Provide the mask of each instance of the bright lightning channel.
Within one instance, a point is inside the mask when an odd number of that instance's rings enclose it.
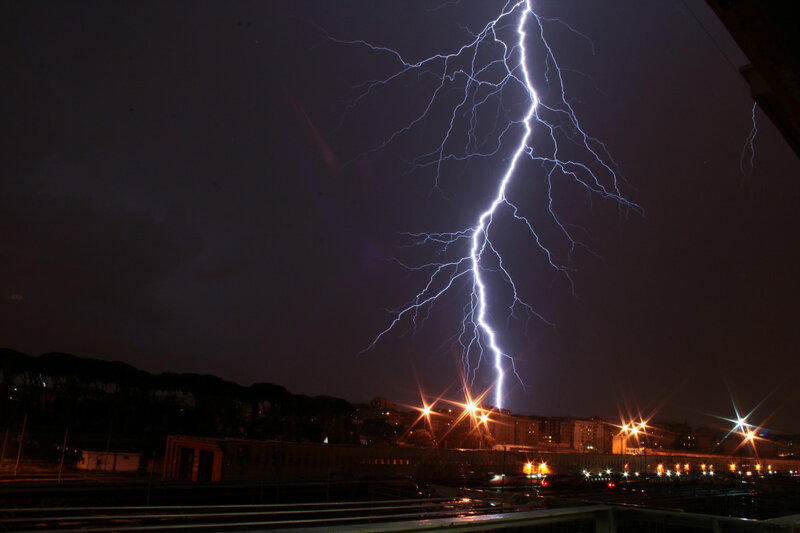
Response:
[[[585,132],[567,98],[561,69],[545,34],[545,23],[560,23],[580,37],[587,38],[559,20],[543,18],[533,10],[530,0],[507,1],[499,14],[477,33],[467,31],[471,39],[450,53],[438,53],[419,61],[407,61],[399,51],[360,40],[331,39],[339,43],[365,46],[376,52],[389,53],[400,65],[390,76],[362,84],[353,105],[406,75],[433,76],[438,82],[421,113],[383,140],[374,150],[379,150],[423,123],[454,90],[459,90],[458,102],[449,108],[449,121],[438,145],[414,160],[415,167],[434,167],[437,189],[445,164],[495,156],[506,161],[487,208],[479,213],[473,226],[453,232],[422,232],[405,234],[415,243],[439,246],[442,255],[461,245],[466,249],[455,259],[415,266],[396,261],[408,269],[428,272],[426,283],[408,304],[392,311],[394,317],[366,349],[371,349],[403,320],[410,319],[415,327],[434,303],[462,280],[471,286],[460,328],[454,338],[460,346],[465,374],[473,381],[485,358],[490,358],[494,369],[495,407],[501,407],[504,399],[504,381],[509,370],[520,380],[513,357],[501,348],[495,318],[490,317],[489,303],[491,287],[486,276],[498,275],[511,291],[507,314],[511,317],[517,308],[550,324],[519,296],[516,285],[490,235],[495,217],[504,212],[526,228],[551,267],[570,278],[572,256],[577,248],[589,249],[573,236],[574,229],[557,212],[553,188],[562,178],[574,182],[591,194],[615,201],[623,208],[640,212],[641,208],[620,193],[615,163],[602,143]],[[562,259],[545,242],[533,224],[509,198],[509,185],[526,157],[544,169],[547,211],[557,231],[565,241],[568,251]],[[556,96],[552,103],[542,101],[536,91],[528,64],[527,38],[536,39],[545,58],[540,70]],[[512,108],[504,99],[510,99],[512,88],[525,96],[525,110],[514,117],[509,115]],[[492,105],[497,106],[489,136],[483,135],[481,116]],[[511,155],[501,153],[517,130],[521,130]],[[459,120],[465,121],[466,142],[456,142]],[[531,140],[536,127],[545,133],[545,140],[534,145]],[[536,28],[533,37],[525,32],[531,27]]]

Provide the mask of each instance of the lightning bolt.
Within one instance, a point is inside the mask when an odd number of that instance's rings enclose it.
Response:
[[[408,75],[436,81],[421,111],[369,151],[378,151],[427,122],[438,108],[447,108],[447,121],[438,143],[412,161],[413,167],[434,169],[434,188],[439,189],[447,164],[479,159],[504,160],[504,169],[496,175],[494,190],[483,211],[476,214],[474,225],[456,231],[404,233],[413,245],[432,246],[447,259],[414,266],[395,259],[404,268],[425,273],[426,283],[408,303],[391,311],[393,318],[365,350],[371,349],[406,319],[416,328],[424,321],[436,300],[464,285],[469,288],[459,329],[451,339],[460,347],[464,372],[474,382],[479,368],[489,358],[494,371],[495,407],[502,407],[506,374],[513,373],[522,384],[512,355],[501,347],[501,331],[491,302],[505,300],[507,321],[521,312],[553,325],[521,298],[513,277],[491,235],[502,228],[497,220],[503,216],[525,229],[551,268],[564,275],[575,290],[570,275],[574,253],[580,248],[593,253],[574,235],[578,230],[560,217],[554,188],[567,181],[576,184],[590,195],[616,202],[625,211],[642,212],[639,206],[623,197],[615,164],[604,144],[586,133],[567,97],[562,71],[545,34],[545,25],[559,23],[582,38],[587,38],[559,20],[544,18],[534,11],[530,0],[506,1],[498,15],[475,33],[463,27],[468,36],[466,42],[448,53],[438,53],[417,61],[408,60],[397,50],[363,41],[329,38],[338,43],[361,46],[391,56],[399,65],[390,75],[360,84],[350,109]],[[526,177],[520,169],[526,160],[541,168],[546,197],[541,202],[564,253],[558,254],[531,218],[512,200],[511,181]],[[532,40],[542,61],[537,72],[548,89],[544,98],[539,96],[529,62],[529,47]],[[500,292],[498,283],[507,287]]]
[[[740,168],[743,178],[754,171],[755,151],[755,140],[758,132],[757,128],[756,115],[757,104],[755,101],[752,106],[751,119],[752,125],[749,133],[745,140],[740,159]],[[749,166],[749,170],[745,172],[745,160],[748,159]]]

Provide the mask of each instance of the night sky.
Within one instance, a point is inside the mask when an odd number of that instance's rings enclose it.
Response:
[[[424,106],[424,79],[411,76],[351,107],[357,84],[389,74],[396,66],[390,55],[328,41],[325,32],[342,39],[365,39],[418,59],[460,45],[504,3],[480,2],[427,2],[4,2],[0,8],[2,78],[0,108],[0,345],[32,354],[54,351],[127,362],[149,371],[212,373],[244,384],[272,381],[296,393],[335,395],[357,403],[379,395],[411,403],[424,393],[459,397],[459,357],[448,340],[457,329],[464,290],[433,308],[423,328],[414,333],[406,322],[369,352],[361,352],[392,318],[384,311],[407,302],[425,280],[390,261],[393,256],[414,264],[431,259],[422,250],[405,247],[404,231],[452,231],[471,225],[500,166],[489,161],[447,166],[437,190],[431,169],[414,170],[408,162],[426,150],[442,115],[379,151],[370,151]],[[644,217],[567,188],[559,198],[565,216],[597,255],[576,254],[573,293],[566,278],[546,266],[529,238],[512,233],[503,242],[522,294],[554,327],[536,319],[499,328],[525,385],[509,383],[508,408],[524,414],[619,417],[619,412],[657,413],[657,418],[713,425],[733,415],[732,395],[744,413],[761,404],[750,420],[777,432],[800,432],[800,354],[798,348],[800,162],[764,114],[757,111],[754,169],[739,164],[751,123],[752,97],[737,68],[748,62],[704,2],[579,1],[536,1],[539,14],[559,18],[592,39],[593,44],[555,23],[546,27],[564,73],[569,98],[587,131],[605,143],[626,179],[625,194],[644,208]],[[540,193],[540,171],[530,166],[523,173],[531,198]]]

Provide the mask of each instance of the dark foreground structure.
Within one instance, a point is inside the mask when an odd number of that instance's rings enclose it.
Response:
[[[422,482],[483,480],[491,472],[521,472],[526,462],[521,454],[508,451],[486,450],[462,450],[389,446],[361,446],[353,445],[205,438],[169,435],[166,446],[163,479],[201,481],[276,481],[323,480],[331,478],[346,479],[409,477]]]
[[[648,475],[699,475],[703,472],[720,474],[734,472],[743,476],[784,475],[800,471],[800,459],[760,459],[754,457],[658,452],[635,455],[594,454],[541,452],[516,448],[485,450],[468,450],[395,446],[371,446],[207,438],[174,435],[168,437],[165,451],[163,477],[167,480],[202,481],[267,481],[274,482],[310,480],[408,477],[420,483],[485,483],[491,474],[553,473],[563,475],[609,472]]]
[[[740,71],[750,86],[753,98],[782,134],[798,157],[800,156],[800,34],[797,30],[798,10],[796,3],[779,0],[707,0],[708,4],[714,11],[749,60],[749,64],[740,67]]]

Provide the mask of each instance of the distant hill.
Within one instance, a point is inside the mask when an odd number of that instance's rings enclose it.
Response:
[[[37,357],[7,349],[0,349],[0,424],[4,427],[20,427],[22,419],[27,416],[28,435],[36,435],[40,446],[48,445],[69,426],[71,439],[104,446],[109,437],[124,447],[161,449],[167,434],[184,434],[223,437],[241,437],[305,441],[358,442],[357,428],[353,422],[354,407],[344,400],[327,396],[312,397],[292,394],[280,385],[261,383],[245,386],[210,375],[172,373],[152,374],[122,362],[85,358],[63,353],[46,353]]]

